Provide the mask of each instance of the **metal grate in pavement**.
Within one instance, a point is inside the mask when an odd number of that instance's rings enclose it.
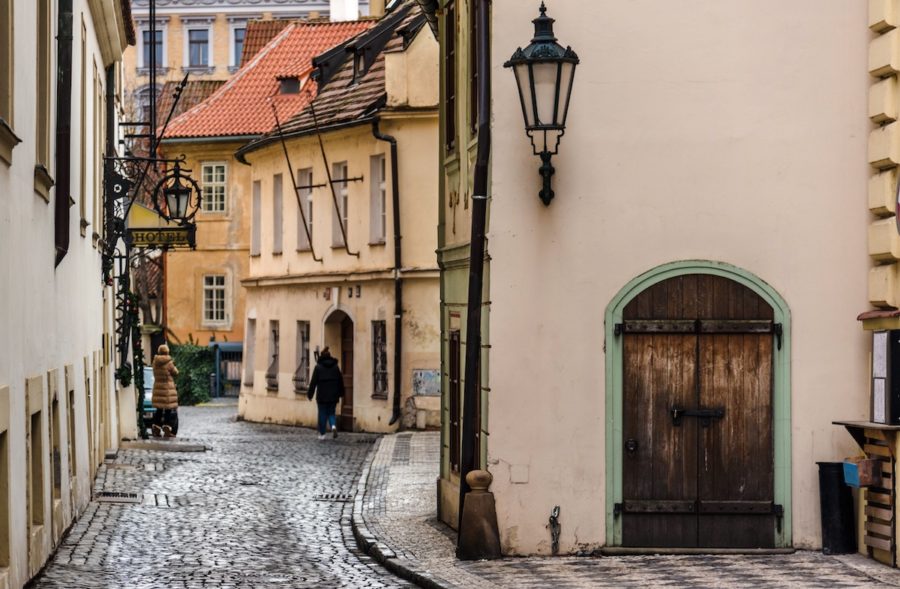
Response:
[[[97,502],[115,503],[140,504],[143,500],[141,495],[137,493],[101,491],[94,493],[93,500]]]
[[[354,443],[365,444],[371,444],[377,441],[378,437],[370,436],[366,436],[364,437],[358,437],[354,439]]]
[[[347,502],[353,500],[353,495],[345,493],[327,493],[323,494],[319,494],[315,495],[314,500],[318,501],[341,502]]]

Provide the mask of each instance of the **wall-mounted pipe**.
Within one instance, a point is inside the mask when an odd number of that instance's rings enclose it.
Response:
[[[395,137],[379,132],[379,121],[376,117],[372,124],[372,133],[375,138],[390,144],[392,203],[392,217],[394,248],[394,279],[395,301],[394,318],[395,322],[394,367],[394,381],[393,412],[389,424],[393,426],[401,417],[402,368],[402,315],[403,311],[402,300],[403,288],[402,269],[402,255],[400,219],[399,162],[398,158],[397,141]]]

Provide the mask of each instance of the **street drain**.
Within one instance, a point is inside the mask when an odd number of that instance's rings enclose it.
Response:
[[[114,503],[139,504],[142,502],[142,496],[136,493],[120,492],[114,492],[102,491],[94,494],[93,500],[97,502]]]
[[[373,437],[369,436],[371,437],[358,437],[353,440],[357,443],[364,444],[371,444],[375,442],[378,438],[377,437]]]
[[[339,502],[347,502],[352,500],[352,495],[345,493],[327,493],[315,495],[314,500],[318,501]]]
[[[107,469],[118,470],[135,470],[137,467],[134,465],[130,464],[106,463]]]

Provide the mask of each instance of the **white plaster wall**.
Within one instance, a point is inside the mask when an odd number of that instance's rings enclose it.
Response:
[[[867,416],[867,339],[854,317],[867,307],[866,210],[867,64],[867,3],[838,0],[745,1],[547,0],[548,13],[557,20],[556,35],[580,54],[567,131],[554,164],[556,198],[548,208],[539,202],[538,164],[525,135],[512,72],[500,67],[513,51],[531,39],[538,2],[493,0],[493,107],[492,196],[489,247],[492,256],[489,455],[503,545],[507,553],[549,553],[550,536],[546,524],[552,506],[561,505],[561,552],[605,544],[604,353],[603,315],[608,302],[630,279],[662,263],[687,259],[719,260],[746,269],[771,284],[789,304],[793,317],[792,375],[793,409],[793,535],[795,547],[820,546],[816,460],[840,459],[855,452],[851,439],[830,421]],[[527,466],[528,483],[511,484],[510,466]]]
[[[48,371],[56,368],[61,411],[60,419],[62,472],[68,472],[68,429],[65,366],[71,365],[75,390],[75,442],[78,468],[75,494],[70,494],[68,477],[62,479],[62,511],[65,529],[89,501],[92,473],[88,453],[84,359],[103,348],[104,290],[111,301],[106,309],[108,325],[112,325],[112,293],[101,284],[101,262],[98,250],[93,247],[90,233],[84,238],[80,235],[78,205],[70,209],[70,251],[59,266],[54,269],[54,190],[49,204],[34,192],[35,138],[35,53],[36,4],[29,0],[14,1],[15,56],[13,129],[22,141],[13,151],[11,167],[0,161],[0,387],[10,386],[9,404],[0,406],[8,419],[9,472],[0,475],[9,479],[10,566],[6,577],[10,587],[21,587],[45,561],[57,540],[51,532],[51,477],[49,453],[50,404],[48,398]],[[43,389],[44,506],[44,533],[29,558],[27,537],[26,378],[40,377]],[[102,70],[103,62],[86,0],[74,1],[72,133],[72,190],[76,200],[80,192],[80,57],[81,13],[86,14],[89,98],[93,93],[93,58]],[[116,398],[111,365],[106,370],[109,399],[107,423],[112,445],[117,446]],[[89,159],[87,185],[87,218],[92,219],[93,192],[101,187],[93,185],[92,163]],[[53,51],[51,118],[55,121],[56,96],[55,49]],[[88,146],[93,144],[93,121],[86,124]],[[50,154],[55,154],[55,136],[51,139]],[[93,112],[92,103],[86,108],[89,118]],[[56,30],[55,2],[54,6],[53,35]]]

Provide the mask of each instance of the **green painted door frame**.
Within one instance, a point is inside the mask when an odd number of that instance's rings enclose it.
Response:
[[[606,353],[605,364],[606,536],[607,546],[620,546],[622,541],[621,518],[614,513],[614,504],[622,502],[623,484],[623,338],[614,334],[615,325],[622,322],[622,310],[633,298],[646,289],[664,280],[681,275],[694,274],[707,274],[727,278],[748,287],[765,300],[774,309],[774,322],[782,324],[783,333],[781,349],[773,345],[774,493],[775,503],[784,507],[781,530],[775,532],[775,547],[792,547],[791,432],[791,393],[790,382],[791,319],[789,307],[784,300],[772,287],[750,272],[725,263],[699,260],[670,262],[655,268],[630,281],[610,302],[605,313],[605,333]]]

